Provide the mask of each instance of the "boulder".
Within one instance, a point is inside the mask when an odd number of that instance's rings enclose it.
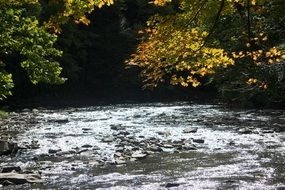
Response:
[[[27,174],[9,173],[0,173],[0,184],[4,185],[8,185],[12,184],[17,185],[28,183],[41,183],[43,182],[40,177],[39,175],[33,174]]]
[[[17,153],[18,149],[18,147],[17,143],[11,142],[0,140],[0,156],[2,155],[6,155],[13,154]]]

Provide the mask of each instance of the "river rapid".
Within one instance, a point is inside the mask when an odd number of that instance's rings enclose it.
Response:
[[[172,103],[126,104],[117,105],[86,107],[82,108],[48,109],[41,108],[12,113],[9,119],[0,122],[2,129],[2,137],[12,138],[21,148],[15,156],[0,156],[0,167],[13,166],[20,166],[23,171],[32,171],[40,174],[44,182],[39,184],[12,185],[1,188],[6,189],[130,189],[165,189],[169,187],[177,189],[285,189],[285,113],[281,110],[250,110],[228,109],[218,105],[205,105],[182,102]]]

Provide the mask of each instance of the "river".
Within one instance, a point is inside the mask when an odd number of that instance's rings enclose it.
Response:
[[[210,105],[194,104],[186,102],[174,102],[172,103],[126,104],[104,106],[96,106],[80,108],[48,109],[41,108],[13,113],[14,120],[22,120],[26,125],[22,127],[10,124],[8,131],[19,131],[12,137],[22,148],[17,155],[12,157],[4,156],[0,157],[0,167],[11,165],[21,167],[23,171],[38,171],[45,182],[38,184],[13,185],[1,187],[7,189],[142,189],[164,189],[171,186],[175,189],[285,189],[285,113],[281,110],[255,110],[228,109],[218,105]]]

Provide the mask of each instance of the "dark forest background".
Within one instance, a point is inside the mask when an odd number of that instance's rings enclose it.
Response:
[[[132,68],[126,69],[125,61],[135,50],[140,40],[137,31],[144,27],[145,23],[149,17],[156,13],[170,10],[158,8],[151,5],[146,1],[136,1],[130,0],[123,3],[117,3],[113,6],[108,7],[104,7],[95,11],[87,17],[92,21],[90,25],[86,26],[82,24],[69,23],[62,26],[63,32],[59,37],[56,46],[64,52],[60,62],[63,69],[62,76],[68,79],[65,83],[60,85],[41,84],[33,85],[26,74],[17,63],[8,65],[7,71],[13,73],[13,78],[15,85],[12,95],[1,104],[7,104],[13,107],[24,106],[49,105],[56,106],[74,104],[122,103],[127,102],[165,101],[182,100],[204,100],[214,96],[215,92],[215,88],[202,88],[198,89],[188,88],[181,88],[167,84],[164,84],[155,89],[142,89],[142,80],[139,76],[139,68]],[[15,55],[10,62],[15,61],[18,59]]]
[[[203,85],[196,88],[191,87],[183,88],[165,83],[154,89],[142,89],[143,80],[139,75],[142,69],[138,67],[126,68],[125,60],[129,59],[131,55],[136,52],[137,45],[142,41],[137,31],[144,29],[147,21],[150,17],[158,13],[163,16],[176,15],[181,13],[178,0],[174,0],[167,6],[160,7],[151,5],[148,0],[121,0],[110,6],[95,9],[87,18],[91,21],[89,25],[80,24],[70,21],[60,25],[62,33],[58,35],[58,39],[55,45],[57,49],[62,50],[63,54],[59,61],[63,70],[61,76],[68,79],[64,84],[52,85],[44,83],[32,84],[29,76],[18,63],[23,59],[17,50],[8,56],[1,54],[7,64],[3,67],[6,72],[12,74],[14,85],[12,89],[13,96],[9,96],[0,103],[2,105],[8,105],[12,107],[19,107],[44,105],[61,106],[71,105],[121,103],[130,102],[177,101],[181,100],[202,102],[215,101],[224,102],[228,105],[253,107],[272,106],[285,108],[285,60],[271,64],[267,64],[266,59],[262,60],[265,64],[257,65],[252,63],[252,59],[242,59],[236,62],[234,66],[224,69],[219,69],[214,75],[201,78]],[[212,19],[216,17],[216,12],[209,14],[206,9],[202,14],[202,19],[206,20],[205,25],[209,27],[215,26],[208,43],[222,48],[230,52],[248,50],[245,39],[252,34],[266,34],[267,44],[254,47],[252,48],[268,50],[272,47],[279,47],[284,51],[285,27],[285,2],[281,0],[276,0],[259,5],[253,6],[251,10],[251,26],[245,19],[247,10],[245,5],[236,3],[236,10],[223,16],[216,24]],[[25,7],[26,13],[33,13],[42,23],[57,11],[52,8],[44,5],[48,2],[43,0],[40,7]],[[250,84],[246,82],[251,76],[265,82],[266,88],[262,89],[258,83]],[[218,8],[219,4],[212,2],[208,6]],[[249,34],[244,31],[251,27]],[[9,44],[9,40],[3,41]]]

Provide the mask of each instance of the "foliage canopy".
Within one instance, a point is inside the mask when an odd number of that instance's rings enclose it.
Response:
[[[66,80],[60,76],[62,68],[60,66],[58,60],[62,53],[61,51],[54,47],[57,39],[57,35],[49,32],[48,29],[53,29],[54,32],[60,32],[60,24],[66,23],[71,19],[77,22],[82,22],[88,25],[88,21],[84,15],[94,10],[95,7],[101,7],[105,4],[109,5],[114,2],[111,0],[102,0],[74,1],[70,0],[58,1],[51,0],[47,1],[29,0],[24,0],[20,1],[16,0],[0,0],[0,85],[0,100],[11,94],[11,89],[14,87],[12,74],[8,72],[6,68],[10,64],[19,64],[26,71],[27,75],[32,83],[35,84],[42,82],[57,84],[63,83]],[[50,9],[51,14],[48,13]]]
[[[165,15],[156,15],[149,19],[147,28],[140,32],[142,35],[142,40],[137,49],[137,52],[127,61],[128,65],[135,65],[142,68],[141,76],[145,78],[145,87],[155,87],[161,82],[167,81],[171,84],[176,85],[180,85],[186,87],[190,85],[194,87],[201,85],[201,81],[205,81],[205,76],[209,83],[217,85],[219,90],[225,95],[231,94],[233,100],[242,96],[248,99],[258,96],[271,97],[271,101],[283,101],[285,92],[284,69],[285,50],[282,46],[284,38],[284,10],[281,14],[281,7],[285,8],[285,3],[280,0],[269,1],[265,0],[209,0],[199,1],[195,0],[191,1],[181,0],[179,3],[179,8],[175,14]],[[153,1],[160,6],[171,6],[167,0]]]

